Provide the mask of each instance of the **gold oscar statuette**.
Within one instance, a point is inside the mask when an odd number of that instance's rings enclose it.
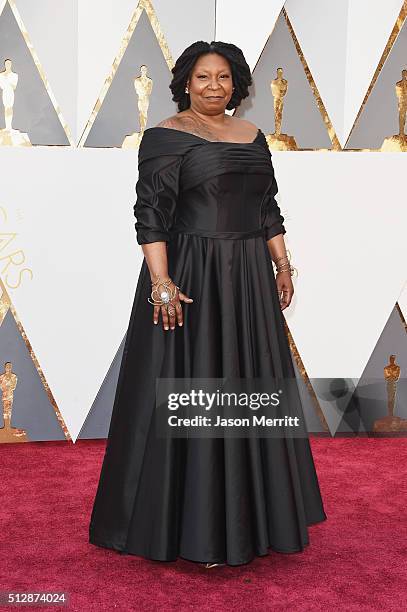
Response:
[[[18,81],[18,74],[12,71],[12,63],[10,59],[6,59],[4,63],[5,69],[0,72],[0,89],[2,92],[2,99],[4,110],[5,128],[0,129],[0,146],[31,146],[31,143],[27,134],[13,128],[12,125],[14,100],[15,94],[14,94]]]
[[[274,113],[275,129],[274,133],[266,135],[266,140],[271,150],[297,150],[296,142],[293,136],[290,136],[281,132],[282,121],[284,101],[284,96],[286,95],[288,88],[288,84],[287,80],[283,78],[283,68],[277,68],[277,78],[271,81],[270,86],[274,102]]]
[[[400,366],[395,363],[396,355],[390,355],[388,364],[384,367],[384,376],[387,387],[388,409],[388,415],[375,421],[373,427],[373,432],[407,432],[407,420],[403,419],[394,415],[396,402],[396,394],[397,382],[400,376]]]
[[[122,148],[137,148],[139,145],[147,123],[147,118],[150,96],[152,92],[153,82],[151,78],[147,76],[147,71],[148,69],[146,65],[140,65],[140,75],[134,79],[134,86],[138,101],[138,108],[140,131],[132,133],[131,135],[127,135],[123,141]]]
[[[11,426],[11,419],[13,399],[14,390],[16,389],[18,378],[16,374],[12,372],[12,362],[5,362],[4,371],[0,376],[0,387],[2,394],[3,413],[4,423],[3,427],[0,428],[0,443],[13,442],[24,442],[28,440],[28,438],[25,431]]]
[[[394,152],[407,152],[407,136],[405,133],[405,129],[407,105],[407,69],[402,69],[402,79],[395,84],[395,91],[398,102],[399,128],[399,133],[386,138],[383,142],[381,149],[381,151]]]

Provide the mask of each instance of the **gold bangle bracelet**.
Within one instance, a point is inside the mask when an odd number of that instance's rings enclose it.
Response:
[[[158,275],[158,280],[152,283],[152,290],[150,295],[147,299],[149,303],[153,304],[155,306],[160,306],[169,304],[177,295],[177,290],[180,288],[174,284],[171,278],[163,280],[162,281]],[[175,285],[172,289],[170,285],[171,284]],[[160,286],[163,288],[159,291]]]

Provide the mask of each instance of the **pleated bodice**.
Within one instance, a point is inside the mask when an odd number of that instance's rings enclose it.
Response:
[[[167,233],[161,239],[169,239],[170,233],[181,232],[209,237],[238,238],[264,235],[267,240],[278,233],[285,233],[284,220],[274,197],[278,191],[269,149],[263,133],[259,129],[254,141],[246,143],[237,143],[207,140],[190,133],[170,128],[154,127],[145,131],[139,153],[139,170],[143,177],[143,184],[138,190],[138,201],[135,207],[139,243],[147,242],[159,239],[156,232]],[[144,230],[155,228],[150,241]],[[141,192],[148,184],[149,176],[151,187],[150,193]],[[161,200],[157,182],[161,189]]]

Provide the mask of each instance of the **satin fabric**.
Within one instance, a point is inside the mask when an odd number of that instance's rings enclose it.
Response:
[[[129,323],[104,458],[89,527],[89,541],[93,544],[157,560],[170,561],[180,557],[194,561],[241,565],[272,550],[287,553],[301,551],[309,542],[308,526],[326,519],[308,438],[235,438],[231,439],[157,438],[153,418],[156,377],[248,377],[275,376],[296,380],[266,239],[285,231],[284,220],[276,201],[277,186],[269,149],[261,130],[252,143],[211,142],[188,133],[159,127],[146,129],[139,151],[139,178],[136,186],[135,223],[138,244],[166,240],[170,276],[194,302],[183,305],[184,325],[168,331],[152,324],[152,307],[147,301],[151,288],[147,264],[143,261]],[[303,414],[299,392],[294,398],[297,412]]]

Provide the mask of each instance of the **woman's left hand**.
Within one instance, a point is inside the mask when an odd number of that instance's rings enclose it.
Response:
[[[276,277],[276,281],[280,303],[281,310],[283,310],[289,306],[291,302],[294,293],[294,289],[293,285],[290,271],[286,270],[288,271],[277,272]]]

